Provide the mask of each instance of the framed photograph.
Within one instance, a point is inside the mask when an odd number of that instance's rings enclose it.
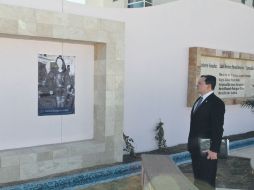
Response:
[[[44,54],[38,54],[38,116],[51,115],[56,115],[75,114],[75,66],[74,68],[75,62],[75,56],[52,55]]]

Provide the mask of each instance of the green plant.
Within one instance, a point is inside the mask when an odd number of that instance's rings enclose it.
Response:
[[[155,131],[157,132],[155,138],[156,139],[159,150],[162,150],[166,148],[166,141],[164,137],[164,131],[163,127],[164,123],[160,121],[156,126]]]
[[[249,108],[253,110],[254,112],[254,99],[251,99],[247,100],[242,103],[242,107]]]
[[[123,133],[123,138],[125,142],[125,148],[123,150],[129,153],[130,156],[133,157],[135,156],[134,146],[131,144],[134,143],[133,139]]]

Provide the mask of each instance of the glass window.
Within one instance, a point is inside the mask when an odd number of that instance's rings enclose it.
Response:
[[[136,2],[138,3],[133,3],[128,5],[128,8],[140,8],[144,7],[144,2]]]
[[[152,0],[128,0],[128,8],[136,8],[145,7],[152,6]]]
[[[145,7],[148,7],[153,5],[150,3],[145,2]]]
[[[65,0],[67,1],[75,3],[86,4],[86,0]]]
[[[142,2],[144,0],[128,0],[128,4],[138,2]]]

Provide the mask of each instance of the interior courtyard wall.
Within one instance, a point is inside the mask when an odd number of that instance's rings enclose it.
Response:
[[[1,62],[1,84],[5,92],[1,98],[1,103],[5,108],[1,112],[5,118],[1,120],[1,141],[8,141],[1,146],[0,156],[0,183],[9,182],[41,177],[52,174],[64,172],[96,165],[118,162],[122,161],[123,104],[124,43],[124,23],[108,20],[63,13],[0,4],[0,22],[1,56],[4,62]],[[76,98],[74,115],[68,115],[38,116],[38,109],[37,105],[38,99],[38,53],[45,53],[52,54],[71,54],[76,56],[76,85],[75,94]]]
[[[126,27],[125,45],[126,49],[125,58],[126,62],[125,67],[125,95],[124,124],[124,131],[133,138],[135,147],[138,152],[149,150],[156,148],[156,143],[154,139],[154,129],[156,124],[160,119],[165,123],[164,128],[167,141],[167,145],[171,146],[182,143],[186,143],[188,135],[191,108],[186,107],[188,74],[188,48],[196,46],[251,53],[254,53],[254,39],[252,33],[254,29],[254,13],[252,8],[229,1],[213,0],[196,0],[190,1],[180,0],[168,4],[142,9],[129,9],[121,10],[113,9],[109,10],[87,9],[73,5],[65,7],[65,11],[69,12],[111,19],[115,19],[125,21]],[[224,131],[224,135],[237,134],[253,130],[253,124],[254,120],[253,113],[247,109],[243,109],[240,105],[226,106]]]
[[[5,109],[0,110],[2,116],[1,123],[2,128],[0,130],[1,137],[0,150],[41,145],[75,141],[89,139],[93,139],[94,135],[93,122],[93,101],[94,93],[93,89],[94,83],[94,47],[90,45],[65,43],[44,41],[4,38],[0,38],[1,72],[0,70],[1,79],[0,83],[5,92],[1,96],[1,104]],[[38,97],[37,93],[38,85],[38,54],[75,56],[75,89],[77,90],[75,98],[75,114],[66,115],[44,116],[38,116]]]
[[[194,0],[190,1],[180,0],[169,4],[141,9],[104,9],[88,8],[73,4],[65,4],[63,11],[65,12],[97,17],[100,18],[124,21],[126,26],[125,33],[125,64],[124,121],[124,132],[134,139],[136,151],[141,151],[150,150],[156,148],[156,144],[154,140],[154,127],[160,118],[165,124],[164,128],[168,146],[186,142],[189,129],[189,122],[190,108],[186,108],[188,61],[188,48],[195,46],[234,51],[252,53],[254,52],[254,39],[253,35],[254,27],[254,13],[252,8],[225,0]],[[226,106],[226,110],[224,130],[225,135],[241,133],[253,130],[254,117],[250,110],[244,109],[239,105]]]

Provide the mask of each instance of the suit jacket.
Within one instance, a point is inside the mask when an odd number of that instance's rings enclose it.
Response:
[[[188,140],[188,150],[191,152],[200,151],[200,149],[198,141],[199,138],[207,138],[211,139],[211,141],[210,150],[218,153],[220,149],[220,146],[224,129],[223,128],[224,120],[225,106],[224,102],[213,93],[207,97],[197,109],[194,113],[193,111],[193,107],[191,113],[190,130]],[[198,100],[198,98],[194,104],[195,105]]]

